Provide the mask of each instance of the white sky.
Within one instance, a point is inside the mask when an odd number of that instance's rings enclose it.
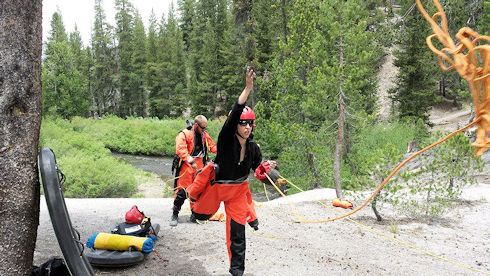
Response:
[[[43,42],[47,41],[47,39],[50,29],[50,23],[53,14],[58,8],[61,13],[63,21],[67,34],[73,32],[76,24],[85,45],[90,43],[91,30],[94,22],[94,0],[43,0]],[[148,22],[152,8],[159,22],[163,13],[166,17],[171,2],[174,1],[174,8],[177,9],[176,0],[129,0],[138,11],[142,17],[145,28],[148,28]],[[115,0],[103,0],[102,2],[107,22],[114,26],[115,24]]]

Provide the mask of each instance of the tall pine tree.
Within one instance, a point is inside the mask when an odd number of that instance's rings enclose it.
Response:
[[[160,32],[160,47],[161,65],[159,75],[159,89],[154,92],[151,97],[151,102],[152,114],[161,118],[167,116],[175,117],[180,116],[187,106],[190,100],[187,93],[186,85],[184,43],[177,19],[175,16],[173,4],[170,7],[167,21],[162,17]]]
[[[134,105],[134,101],[137,97],[141,97],[143,95],[137,95],[133,89],[134,87],[132,81],[131,75],[133,71],[132,57],[133,53],[134,19],[134,9],[129,0],[115,0],[116,14],[116,31],[117,43],[118,79],[117,86],[121,96],[118,113],[121,117],[136,115],[137,106]]]
[[[147,62],[147,57],[146,48],[147,39],[144,26],[140,15],[136,12],[134,19],[134,27],[132,41],[132,47],[133,51],[131,57],[131,66],[132,70],[129,75],[130,79],[130,86],[132,97],[132,115],[143,116],[149,116],[149,93],[146,89],[145,79]]]
[[[82,52],[81,46],[81,41],[77,33],[73,33],[69,42],[62,20],[62,16],[59,12],[55,12],[52,17],[51,24],[51,31],[46,46],[45,57],[42,70],[43,80],[43,89],[44,93],[43,104],[44,114],[53,114],[68,118],[72,116],[83,116],[87,114],[89,104],[87,94],[87,80],[81,71],[80,63],[76,55]]]
[[[90,84],[92,93],[92,108],[93,112],[92,116],[97,117],[108,113],[115,114],[119,98],[116,88],[116,67],[115,48],[112,33],[112,27],[106,21],[105,13],[102,7],[102,0],[96,0],[94,5],[95,15],[94,25],[92,30],[91,43],[93,65]]]
[[[430,27],[420,13],[412,11],[406,15],[402,22],[401,32],[398,36],[398,42],[400,50],[394,52],[395,60],[393,64],[399,68],[399,72],[397,76],[395,88],[389,91],[394,102],[398,104],[397,110],[400,118],[410,117],[423,119],[425,123],[429,123],[428,111],[431,106],[436,103],[435,92],[438,86],[439,67],[435,58],[428,48],[425,42],[426,37],[430,34]],[[404,10],[407,11],[413,3],[408,0],[404,5]]]

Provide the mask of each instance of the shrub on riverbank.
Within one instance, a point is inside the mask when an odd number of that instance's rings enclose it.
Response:
[[[123,161],[112,157],[111,150],[122,153],[167,156],[172,157],[175,151],[175,135],[186,126],[185,119],[173,119],[161,120],[150,118],[130,118],[124,119],[113,116],[109,116],[98,120],[87,118],[75,117],[70,120],[65,120],[57,118],[43,118],[40,140],[40,147],[50,147],[55,153],[59,164],[67,179],[63,186],[65,197],[132,197],[137,190],[138,181],[136,176],[142,174],[141,170],[136,169]],[[216,120],[208,122],[208,131],[215,140],[223,123]]]
[[[175,138],[178,132],[186,127],[185,119],[180,118],[176,119],[168,119],[160,120],[156,118],[139,118],[131,117],[124,119],[114,116],[109,116],[99,120],[76,117],[72,119],[71,123],[72,127],[75,131],[89,134],[102,143],[107,148],[120,153],[149,155],[164,156],[172,157],[175,152]],[[214,120],[209,120],[207,130],[215,142],[223,121]]]
[[[135,175],[141,174],[141,171],[135,169],[129,164],[119,161],[112,157],[110,151],[104,147],[104,144],[96,139],[89,133],[75,131],[72,124],[68,121],[60,119],[44,119],[41,128],[40,144],[40,148],[49,147],[55,152],[59,166],[62,171],[66,176],[66,180],[62,186],[65,197],[79,197],[83,198],[106,197],[130,197],[137,191],[137,183]]]

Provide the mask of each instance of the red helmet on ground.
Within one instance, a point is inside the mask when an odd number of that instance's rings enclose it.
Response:
[[[254,111],[249,106],[245,106],[242,113],[240,117],[240,120],[254,120],[256,119]]]
[[[135,205],[131,207],[131,209],[125,214],[126,223],[133,224],[140,224],[143,220],[145,217],[144,213],[139,210],[138,209]]]

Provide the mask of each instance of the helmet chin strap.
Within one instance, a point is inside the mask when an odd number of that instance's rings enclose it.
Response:
[[[245,139],[247,138],[245,138],[237,131],[236,130],[236,134],[243,139],[247,140]],[[250,131],[251,135],[254,129],[253,127],[252,130]]]
[[[241,135],[240,134],[237,130],[236,133],[236,134],[242,138],[243,139],[247,139],[245,138]]]

